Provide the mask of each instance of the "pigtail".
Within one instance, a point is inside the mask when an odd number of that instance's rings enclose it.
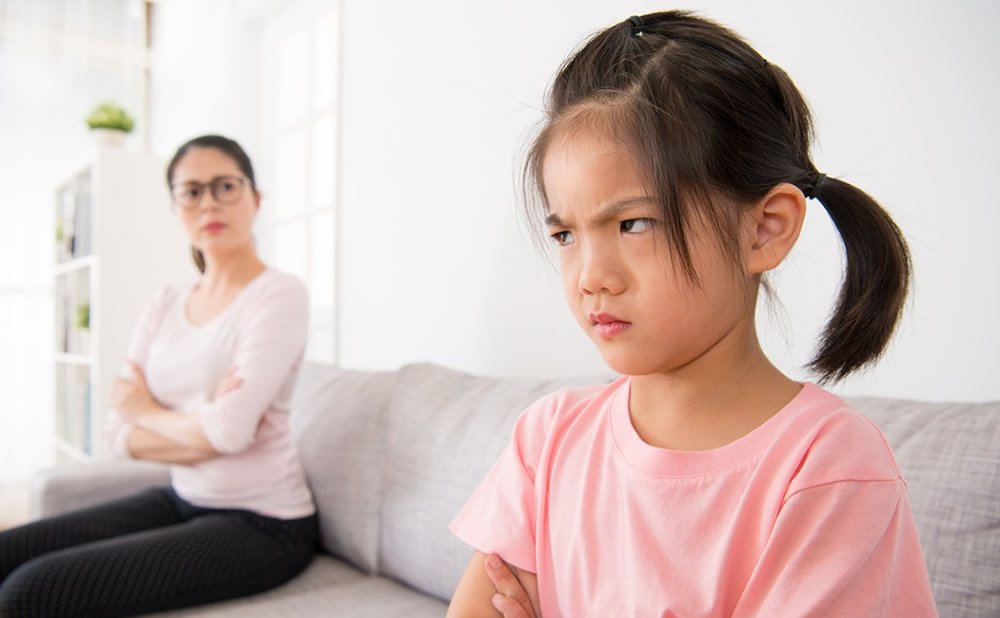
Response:
[[[871,196],[845,181],[819,176],[806,191],[822,203],[840,233],[846,252],[846,270],[834,310],[820,338],[819,349],[808,366],[819,375],[821,382],[840,380],[856,370],[874,362],[882,355],[900,319],[908,293],[912,267],[909,251],[902,233],[890,216]]]

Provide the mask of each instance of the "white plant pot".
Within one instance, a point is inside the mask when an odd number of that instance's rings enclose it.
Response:
[[[99,148],[121,148],[124,143],[126,132],[120,130],[105,128],[94,128],[91,131]]]

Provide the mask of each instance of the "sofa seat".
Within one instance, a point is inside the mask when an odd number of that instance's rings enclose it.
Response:
[[[389,578],[367,575],[347,563],[325,554],[318,554],[308,568],[291,582],[270,591],[244,598],[183,610],[154,614],[159,618],[187,617],[204,618],[229,618],[236,616],[243,618],[293,618],[311,616],[341,616],[359,618],[382,618],[388,616],[432,617],[439,618],[445,614],[448,606],[443,602],[415,591]]]

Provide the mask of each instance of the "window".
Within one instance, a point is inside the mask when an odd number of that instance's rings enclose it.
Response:
[[[275,267],[301,277],[309,288],[312,304],[307,359],[319,361],[336,362],[336,254],[338,175],[338,142],[339,20],[336,8],[307,6],[300,2],[264,27],[262,56],[265,60],[262,136],[266,176],[269,185],[262,213],[262,252]]]

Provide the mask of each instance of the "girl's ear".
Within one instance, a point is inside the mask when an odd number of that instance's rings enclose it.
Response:
[[[746,256],[746,272],[751,275],[761,274],[774,268],[780,264],[796,242],[804,221],[806,205],[804,195],[800,189],[789,183],[781,183],[775,187],[753,207],[750,214],[751,240]]]

